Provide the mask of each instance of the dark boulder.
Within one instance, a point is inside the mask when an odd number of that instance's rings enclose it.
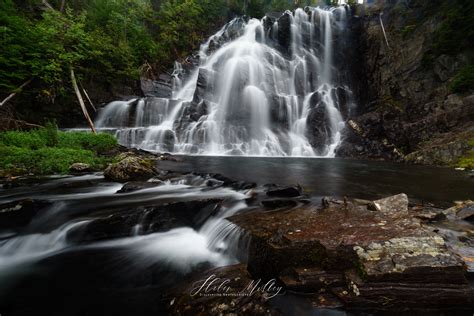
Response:
[[[256,187],[258,185],[255,183],[251,183],[243,181],[236,181],[224,176],[220,174],[210,174],[210,177],[221,182],[223,186],[231,187],[232,188],[238,190],[248,190]]]
[[[332,144],[331,136],[334,132],[330,123],[330,118],[325,105],[322,101],[318,105],[311,109],[307,118],[307,124],[308,136],[310,143],[316,150],[320,155],[324,155],[327,153],[329,144]]]
[[[163,144],[162,144],[164,149],[171,152],[173,151],[176,140],[176,136],[174,131],[170,130],[167,130],[163,132],[164,134],[162,140],[163,138]]]
[[[166,75],[162,74],[157,82],[154,80],[143,78],[142,77],[140,81],[141,85],[141,89],[145,97],[171,98],[172,94],[172,90],[171,77]]]
[[[296,197],[301,196],[303,191],[301,187],[298,185],[299,186],[280,187],[270,188],[266,193],[267,196],[274,197]]]
[[[350,96],[351,92],[346,90],[342,87],[337,87],[331,91],[332,96],[336,103],[336,107],[337,107],[341,114],[343,119],[345,120],[349,118],[351,114],[351,109]]]
[[[213,80],[212,80],[215,75],[214,71],[206,68],[199,68],[198,72],[198,76],[196,89],[194,93],[193,102],[193,103],[197,104],[202,100],[206,99],[206,91],[212,91],[213,87]]]
[[[291,39],[291,22],[292,18],[288,12],[285,12],[278,20],[278,42],[279,44],[282,48],[284,52],[288,54],[290,53]]]
[[[52,203],[47,201],[39,200],[26,199],[24,200],[16,201],[0,205],[0,229],[14,229],[18,228],[23,227],[29,224],[34,217],[43,209],[51,205]]]
[[[75,231],[68,235],[68,239],[78,242],[88,242],[98,240],[111,239],[131,236],[137,234],[147,234],[167,231],[171,229],[185,226],[197,228],[210,216],[215,213],[216,209],[221,201],[217,199],[207,199],[205,200],[196,200],[158,205],[142,206],[131,209],[126,209],[112,210],[104,214],[102,218],[96,219],[92,221],[82,229]]]

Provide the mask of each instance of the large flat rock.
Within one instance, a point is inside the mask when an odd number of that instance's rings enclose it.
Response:
[[[277,278],[293,291],[308,293],[332,293],[347,307],[358,309],[370,308],[381,309],[418,308],[473,308],[474,293],[466,278],[466,267],[462,259],[451,251],[440,236],[424,227],[408,208],[408,200],[403,193],[389,198],[371,202],[323,200],[324,207],[308,205],[285,210],[269,211],[257,210],[233,216],[229,220],[241,227],[252,237],[249,248],[248,269],[253,278],[271,279]],[[426,297],[415,300],[414,295]]]

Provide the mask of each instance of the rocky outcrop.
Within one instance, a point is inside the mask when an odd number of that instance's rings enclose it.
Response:
[[[473,148],[470,142],[474,137],[474,97],[473,93],[456,94],[451,91],[450,86],[455,76],[463,66],[469,63],[468,52],[452,53],[433,53],[437,30],[441,27],[444,20],[442,5],[436,6],[426,2],[415,0],[406,1],[385,2],[383,6],[367,7],[365,13],[360,11],[362,18],[351,20],[359,35],[358,41],[359,55],[362,59],[358,65],[360,75],[353,83],[358,101],[357,112],[353,113],[343,133],[343,143],[337,150],[337,156],[350,157],[378,158],[426,164],[451,165]],[[385,40],[380,21],[381,19],[387,36]]]
[[[387,312],[391,313],[415,311],[468,311],[474,309],[474,290],[467,281],[465,260],[469,259],[453,252],[442,237],[420,222],[416,216],[426,212],[443,212],[438,209],[410,205],[405,193],[374,201],[324,199],[323,208],[312,204],[292,206],[276,210],[254,210],[237,214],[227,219],[243,229],[250,238],[248,263],[199,272],[174,290],[167,299],[170,312],[175,314],[230,315],[286,314],[291,311],[285,307],[290,302],[298,308],[305,306],[308,312],[323,308],[342,308],[347,311]],[[469,200],[444,213],[458,213],[470,206]]]
[[[251,237],[247,269],[254,279],[269,280],[275,278],[284,284],[285,289],[310,296],[313,306],[328,307],[344,306],[349,309],[402,310],[409,308],[474,308],[474,292],[467,282],[464,262],[448,248],[443,239],[424,227],[409,209],[407,195],[402,194],[371,202],[327,200],[325,209],[311,205],[285,210],[261,212],[257,211],[232,216],[230,220],[245,230]]]

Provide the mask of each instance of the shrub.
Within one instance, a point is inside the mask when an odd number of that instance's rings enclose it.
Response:
[[[88,149],[99,153],[103,153],[114,149],[117,145],[117,141],[112,135],[104,133],[97,134],[93,134],[85,132],[65,132],[57,131],[56,127],[52,122],[50,125],[43,129],[34,130],[26,132],[16,131],[11,131],[0,133],[0,145],[20,147],[35,150],[45,147],[52,147],[80,149]]]
[[[49,123],[45,128],[26,132],[12,131],[0,133],[0,168],[10,174],[16,175],[27,173],[43,174],[62,173],[67,173],[70,165],[77,162],[89,164],[94,169],[102,169],[107,162],[111,162],[113,158],[107,157],[101,157],[100,155],[114,149],[117,145],[116,139],[110,134],[94,134],[82,132],[64,132],[58,131],[55,123]]]
[[[457,74],[454,78],[449,87],[451,91],[452,92],[456,93],[460,93],[467,92],[474,89],[474,64],[470,64],[462,68]]]
[[[85,132],[72,132],[66,133],[61,131],[58,136],[58,147],[65,148],[74,148],[78,149],[81,148],[85,149],[92,150],[99,153],[104,153],[113,149],[117,146],[117,141],[114,136],[104,133],[100,133],[96,135]]]
[[[50,147],[52,147],[57,146],[58,142],[58,128],[55,122],[47,122],[45,125],[45,129],[39,131],[43,132],[43,135],[46,141],[46,145]]]
[[[35,150],[46,146],[46,138],[37,131],[25,132],[8,131],[6,132],[0,133],[0,145],[9,146],[13,146],[22,148]]]
[[[38,150],[32,150],[25,148],[10,146],[0,146],[0,155],[2,158],[0,161],[0,168],[12,174],[30,173],[41,174],[49,174],[58,173],[63,174],[68,172],[70,165],[77,162],[89,164],[94,169],[102,169],[110,159],[102,157],[97,157],[93,151],[80,149],[60,148],[55,148],[45,147]]]

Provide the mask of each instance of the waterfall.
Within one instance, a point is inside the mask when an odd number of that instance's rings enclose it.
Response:
[[[334,62],[337,49],[342,47],[347,32],[346,23],[349,12],[349,6],[329,7],[331,8],[311,7],[286,12],[278,19],[267,16],[260,20],[242,17],[232,20],[202,45],[193,69],[187,70],[177,61],[171,78],[169,98],[149,97],[138,100],[112,102],[100,113],[96,121],[97,128],[116,128],[116,135],[122,145],[155,151],[185,154],[262,156],[309,156],[334,157],[336,148],[341,140],[340,132],[344,126],[344,119],[351,106],[350,98],[351,92]]]

